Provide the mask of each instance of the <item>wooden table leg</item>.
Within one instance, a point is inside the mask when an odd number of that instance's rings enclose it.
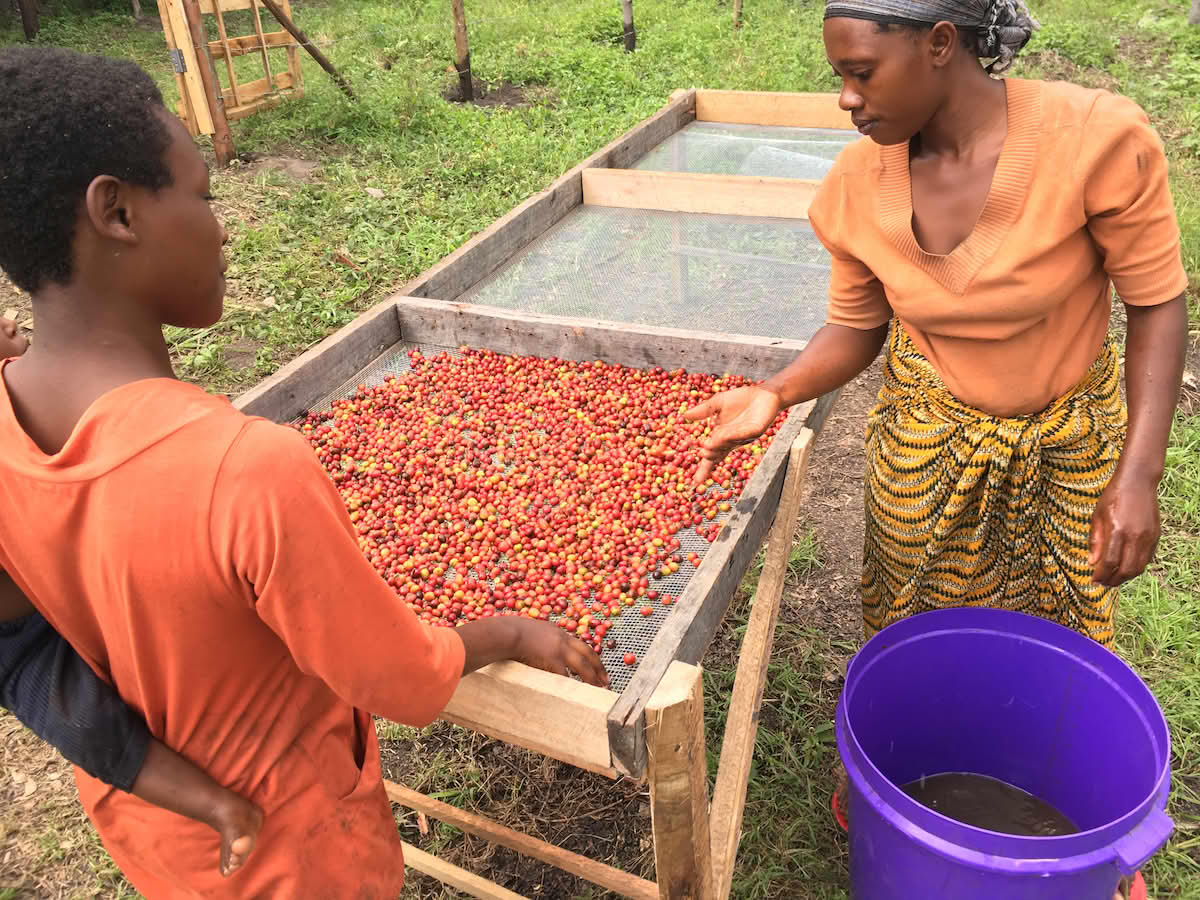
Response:
[[[711,857],[709,811],[701,671],[700,667],[674,662],[646,707],[648,769],[657,882],[661,900],[711,900],[714,896]]]
[[[737,671],[728,710],[711,812],[714,891],[718,900],[724,900],[730,895],[758,726],[759,714],[796,523],[800,507],[814,433],[805,427],[792,444],[787,471],[774,524],[770,533],[763,569],[753,601],[753,607],[740,650]]]

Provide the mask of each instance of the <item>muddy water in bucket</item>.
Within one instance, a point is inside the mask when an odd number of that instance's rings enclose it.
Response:
[[[1151,692],[1130,667],[1094,641],[1047,620],[1003,610],[965,608],[925,612],[889,626],[870,639],[850,662],[837,714],[837,742],[849,779],[851,900],[1111,900],[1120,877],[1133,874],[1165,843],[1173,827],[1164,810],[1169,789],[1170,740],[1165,720]],[[1033,796],[1062,813],[1079,831],[1045,834],[1047,810],[1027,808]],[[1000,781],[965,789],[961,777],[933,785],[933,774],[966,772]],[[957,820],[945,804],[960,795],[968,801],[957,812],[987,817],[976,825]],[[902,789],[926,776],[924,801],[938,800],[936,812]],[[1015,796],[1002,786],[1013,785],[1028,794]]]
[[[1014,786],[1000,780],[970,773],[947,773],[922,778],[905,785],[902,790],[921,804],[959,822],[975,827],[1012,835],[1051,837],[1078,833],[1080,829],[1052,805]]]

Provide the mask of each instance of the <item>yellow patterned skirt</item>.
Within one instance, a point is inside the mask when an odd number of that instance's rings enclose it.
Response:
[[[964,606],[1001,607],[1046,617],[1112,647],[1116,591],[1093,583],[1088,559],[1091,514],[1115,469],[1124,438],[1126,419],[1115,348],[1109,343],[1077,387],[1039,414],[1012,418],[989,415],[957,401],[896,320],[889,335],[885,377],[877,406],[870,416],[867,439],[866,532],[862,586],[864,625],[868,637],[894,621],[931,609]]]

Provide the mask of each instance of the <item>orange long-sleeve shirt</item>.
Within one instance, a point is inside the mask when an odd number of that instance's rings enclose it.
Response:
[[[885,147],[864,139],[847,146],[823,181],[809,210],[810,224],[832,255],[828,322],[869,330],[897,317],[957,399],[997,415],[1036,413],[1076,386],[1100,352],[1109,326],[1112,286],[1129,305],[1153,305],[1175,299],[1188,285],[1162,145],[1142,109],[1125,97],[1063,83],[1007,79],[1008,132],[985,205],[971,234],[948,255],[927,254],[913,235],[908,143]]]
[[[48,457],[29,439],[16,420],[0,368],[0,563],[42,613],[147,721],[155,736],[264,809],[265,821],[257,849],[244,869],[228,880],[218,877],[216,833],[76,772],[81,799],[110,854],[136,887],[147,897],[396,898],[403,882],[403,866],[396,828],[382,785],[378,747],[369,711],[413,726],[427,724],[445,706],[460,678],[465,650],[453,629],[430,629],[387,587],[361,553],[344,505],[304,439],[289,428],[244,416],[223,400],[172,379],[150,379],[118,387],[92,404],[61,451]]]

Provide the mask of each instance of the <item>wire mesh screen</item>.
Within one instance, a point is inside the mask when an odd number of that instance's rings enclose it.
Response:
[[[629,683],[662,625],[677,607],[657,601],[640,600],[609,621],[613,624],[605,636],[615,641],[615,647],[604,647],[602,653],[603,663],[610,676],[612,691],[622,692]],[[334,402],[354,396],[361,385],[369,387],[381,385],[388,375],[399,376],[411,370],[409,353],[416,349],[429,358],[443,352],[454,357],[460,356],[457,349],[399,341],[358,373],[312,406],[312,412],[328,411]],[[660,594],[678,598],[697,570],[688,560],[689,553],[696,552],[702,559],[711,544],[697,533],[693,526],[675,533],[682,544],[678,552],[682,560],[678,571],[657,580],[651,578],[650,587]],[[732,512],[719,512],[714,521],[725,524]],[[625,665],[624,658],[627,653],[633,653],[638,661],[633,665]],[[653,610],[650,616],[642,616],[643,606]],[[564,472],[561,477],[570,478],[574,476]],[[556,621],[562,617],[554,615],[550,621]],[[446,573],[448,577],[455,574],[452,570]]]
[[[583,205],[578,207],[515,256],[509,263],[456,299],[461,301],[535,313],[598,319],[632,324],[808,340],[824,322],[829,275],[829,256],[805,220],[659,212]]]
[[[819,180],[828,172],[841,149],[861,137],[856,132],[827,129],[728,124],[711,122],[693,122],[663,141],[633,167],[644,170],[777,177]]]

